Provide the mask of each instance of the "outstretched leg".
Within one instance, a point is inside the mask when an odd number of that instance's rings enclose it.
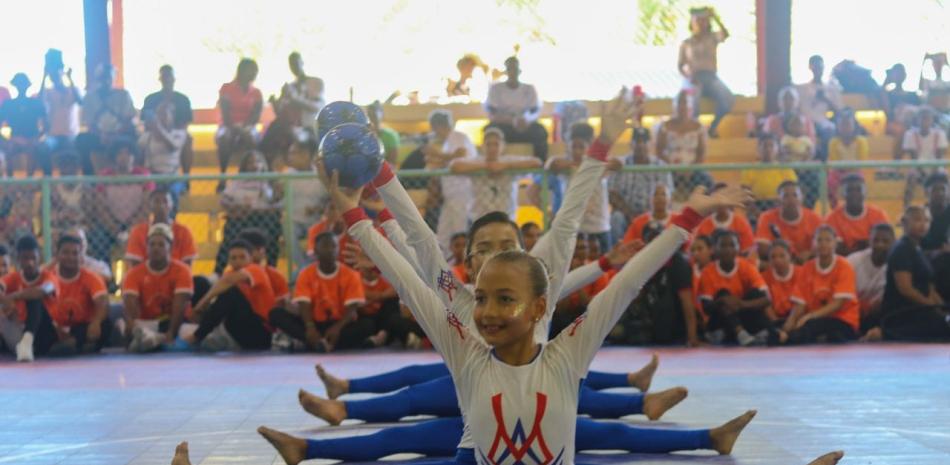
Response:
[[[842,459],[844,455],[844,451],[836,451],[821,456],[816,459],[807,465],[835,465]]]
[[[327,388],[328,395],[332,400],[346,393],[383,393],[392,392],[405,387],[429,381],[451,375],[444,363],[411,365],[392,371],[368,377],[346,380],[334,377],[328,373],[320,364],[316,368],[318,375]]]
[[[648,391],[651,384],[659,363],[658,356],[654,353],[649,363],[644,366],[638,371],[630,373],[610,373],[590,370],[584,384],[591,389],[598,390],[621,387],[634,387],[638,389],[642,392]]]

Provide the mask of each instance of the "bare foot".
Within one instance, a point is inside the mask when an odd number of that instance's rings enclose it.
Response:
[[[844,455],[844,451],[836,451],[821,456],[808,464],[811,465],[834,465],[838,463]]]
[[[171,465],[191,465],[189,457],[188,442],[181,442],[176,448],[174,457],[171,462]]]
[[[652,421],[658,420],[663,414],[686,398],[688,394],[688,390],[684,387],[676,387],[655,393],[645,394],[643,402],[643,413]]]
[[[730,454],[739,435],[742,431],[754,417],[758,411],[750,410],[743,414],[729,421],[723,425],[710,430],[710,439],[714,450],[722,455],[726,455]]]
[[[298,400],[303,409],[309,413],[326,421],[330,424],[335,426],[340,424],[347,416],[345,405],[342,401],[327,399],[314,395],[300,388],[298,395]]]
[[[632,386],[637,388],[642,392],[648,391],[655,373],[658,367],[658,355],[654,352],[650,362],[638,371],[633,373],[628,374],[628,383]]]
[[[318,363],[315,367],[317,374],[325,386],[329,399],[335,399],[340,396],[349,392],[349,380],[337,378],[331,375]]]
[[[274,447],[285,461],[287,465],[296,465],[305,460],[307,445],[305,440],[291,436],[287,434],[262,426],[256,431],[261,435]]]

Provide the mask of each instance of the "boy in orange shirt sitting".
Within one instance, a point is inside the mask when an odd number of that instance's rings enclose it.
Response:
[[[24,236],[17,240],[15,245],[17,270],[0,278],[0,331],[8,348],[15,350],[18,362],[32,362],[35,354],[44,355],[58,339],[52,322],[51,315],[55,311],[59,285],[58,280],[52,271],[40,269],[39,244],[33,236]]]
[[[740,251],[740,255],[745,256],[752,252],[755,246],[755,240],[752,228],[744,213],[737,211],[733,208],[727,207],[719,207],[714,214],[707,217],[703,220],[694,232],[694,236],[701,236],[703,235],[712,237],[716,230],[729,230],[735,232],[739,241]],[[712,187],[711,193],[727,187],[726,183],[718,183]]]
[[[268,276],[276,301],[275,307],[286,308],[290,308],[290,291],[288,281],[280,271],[267,263],[267,253],[268,237],[263,230],[256,228],[248,228],[241,231],[238,237],[250,244],[253,249],[251,252],[251,258],[253,262],[263,267]]]
[[[699,285],[699,298],[704,311],[708,317],[707,338],[711,343],[717,344],[727,341],[733,340],[744,346],[765,344],[771,324],[764,311],[770,303],[767,286],[754,264],[738,256],[739,243],[737,235],[733,231],[722,230],[717,232],[713,241],[716,247],[716,260],[705,267],[701,273]]]
[[[837,253],[844,256],[867,248],[872,227],[877,224],[889,224],[890,222],[886,213],[881,209],[866,202],[867,189],[863,177],[859,174],[848,174],[841,181],[845,203],[831,211],[825,219],[825,223],[833,228],[839,239]]]
[[[55,310],[51,314],[58,337],[58,342],[51,350],[62,356],[78,352],[98,352],[109,338],[111,327],[107,318],[108,308],[108,297],[105,282],[100,276],[81,266],[82,248],[82,240],[76,236],[63,235],[57,243],[57,260],[54,269],[60,284],[60,289]]]
[[[453,266],[452,270],[458,280],[462,283],[470,283],[467,269],[465,263],[465,251],[467,243],[467,233],[463,232],[456,233],[451,236],[450,245]]]
[[[387,334],[383,331],[374,335],[375,326],[372,319],[359,317],[359,312],[366,303],[365,292],[360,274],[337,260],[339,254],[337,240],[331,232],[325,232],[316,236],[314,254],[317,260],[298,275],[292,301],[296,305],[297,315],[283,309],[277,309],[271,315],[270,321],[273,326],[296,340],[305,344],[307,349],[318,352],[329,352],[335,349],[366,348],[379,346],[385,343]]]

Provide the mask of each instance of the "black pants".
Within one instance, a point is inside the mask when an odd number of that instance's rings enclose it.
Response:
[[[375,331],[385,330],[388,334],[387,343],[395,341],[405,344],[409,335],[413,333],[421,338],[425,337],[425,333],[418,324],[410,319],[403,317],[400,311],[400,302],[398,298],[394,297],[383,302],[379,312],[371,316],[361,316],[361,319],[365,318],[374,321]]]
[[[810,319],[800,328],[789,333],[788,344],[827,343],[840,343],[850,341],[856,339],[857,335],[851,326],[841,320],[831,317]]]
[[[932,264],[934,272],[934,282],[936,290],[945,302],[950,302],[950,252],[942,252],[933,259]]]
[[[533,122],[523,131],[518,131],[512,124],[496,123],[490,123],[484,128],[496,128],[502,131],[505,137],[506,143],[530,143],[533,147],[533,155],[543,161],[546,161],[548,153],[548,134],[546,129],[537,122]]]
[[[31,332],[34,338],[33,345],[33,351],[35,356],[45,355],[57,341],[58,337],[51,318],[42,300],[25,300],[26,312],[26,317],[24,327],[24,332]]]
[[[369,318],[359,318],[343,327],[335,348],[340,349],[370,348],[374,346],[367,339],[376,332],[374,321]],[[269,318],[272,326],[282,331],[293,338],[306,343],[306,331],[302,318],[283,308],[277,308],[272,311]],[[336,322],[327,320],[326,322],[316,322],[316,328],[323,334]]]
[[[259,228],[268,236],[268,242],[265,249],[269,266],[276,266],[280,251],[280,239],[282,235],[281,212],[269,211],[253,211],[242,217],[227,217],[223,230],[223,239],[217,253],[214,271],[220,275],[227,266],[228,253],[227,246],[233,240],[246,228]]]
[[[226,330],[242,349],[251,350],[266,350],[270,348],[271,342],[271,335],[264,322],[254,311],[250,303],[237,287],[233,287],[217,297],[217,298],[200,317],[199,326],[195,333],[196,340],[200,342],[204,338],[219,325],[223,323]]]
[[[930,342],[937,341],[946,342],[950,341],[950,321],[947,316],[947,311],[934,307],[919,307],[911,309],[891,312],[882,317],[881,324],[883,335],[886,340],[907,341],[925,341]]]
[[[736,336],[735,328],[740,327],[750,334],[754,334],[772,328],[772,323],[768,318],[763,309],[745,309],[733,312],[728,311],[714,301],[712,302],[704,302],[704,309],[709,316],[707,331],[721,329],[725,332],[727,341],[734,341]],[[760,289],[752,289],[740,298],[744,300],[756,299],[766,296]],[[715,295],[716,299],[730,294],[725,290],[721,290]]]

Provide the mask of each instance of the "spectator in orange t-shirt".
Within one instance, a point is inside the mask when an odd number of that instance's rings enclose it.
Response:
[[[623,243],[628,243],[637,240],[643,241],[643,230],[647,224],[654,223],[658,223],[662,225],[666,225],[671,217],[670,208],[670,194],[666,185],[658,183],[655,187],[652,198],[652,210],[635,217],[631,222],[623,238]]]
[[[848,174],[841,181],[844,194],[845,204],[834,209],[825,219],[825,223],[833,228],[839,239],[837,253],[845,256],[868,247],[871,229],[875,225],[881,223],[890,224],[887,214],[881,209],[873,205],[866,203],[866,187],[864,179],[858,174]]]
[[[269,243],[268,237],[263,230],[256,228],[249,228],[242,230],[238,237],[252,246],[251,254],[252,262],[261,266],[265,269],[271,284],[276,301],[276,307],[283,308],[290,308],[290,288],[286,277],[276,268],[267,264],[267,247]]]
[[[779,332],[778,343],[796,344],[822,342],[842,342],[856,339],[859,329],[860,311],[857,297],[855,273],[848,260],[835,254],[837,239],[833,229],[827,225],[821,225],[815,235],[816,258],[812,259],[802,267],[801,289],[806,300],[804,308],[798,313],[793,312],[789,317],[794,329],[790,332]]]
[[[182,224],[172,219],[171,214],[173,202],[171,194],[166,190],[159,188],[149,193],[148,200],[150,211],[150,218],[145,222],[137,224],[130,230],[125,257],[129,264],[130,269],[146,259],[148,232],[151,225],[160,223],[169,225],[173,234],[173,239],[171,251],[171,259],[183,262],[190,267],[197,255],[197,250],[193,236],[189,228]]]
[[[24,236],[17,240],[15,247],[18,269],[0,278],[0,311],[0,332],[7,346],[15,350],[18,362],[32,362],[35,354],[44,355],[57,340],[57,333],[53,325],[51,316],[56,310],[56,297],[59,292],[59,281],[51,271],[40,269],[39,244],[33,236]]]
[[[293,300],[297,307],[297,315],[282,309],[275,310],[271,316],[271,324],[294,339],[305,344],[307,349],[318,352],[327,352],[337,349],[368,348],[383,345],[388,335],[383,331],[374,334],[375,326],[372,319],[359,317],[359,312],[367,302],[360,273],[336,260],[339,255],[337,241],[332,232],[324,232],[317,236],[314,254],[318,260],[304,269],[297,277]]]
[[[453,266],[452,270],[458,280],[462,283],[468,283],[470,282],[465,261],[465,253],[467,242],[467,233],[463,232],[452,234],[450,242],[450,248],[452,256],[452,262]]]
[[[722,230],[717,232],[713,241],[716,247],[716,261],[706,266],[702,272],[699,285],[699,299],[708,318],[707,331],[707,339],[715,344],[733,340],[744,346],[753,345],[765,345],[771,323],[764,312],[770,303],[767,285],[755,266],[747,260],[737,256],[739,246],[738,237],[734,231]]]
[[[146,352],[154,350],[165,344],[172,344],[176,340],[194,291],[191,269],[187,265],[171,258],[173,235],[171,228],[164,224],[158,223],[149,228],[146,260],[132,268],[125,277],[121,286],[124,309],[125,327],[131,338],[128,348],[133,352]]]
[[[592,298],[609,284],[610,276],[605,273],[589,284],[581,288],[570,295],[561,299],[556,306],[551,325],[551,338],[568,326],[579,316],[586,311],[587,306]],[[589,250],[589,243],[587,235],[580,233],[577,239],[574,252],[570,266],[570,270],[574,270],[588,263],[590,257]]]
[[[232,154],[245,152],[253,149],[258,137],[256,127],[260,120],[263,108],[263,99],[260,90],[252,85],[258,74],[258,65],[253,59],[243,58],[239,62],[235,79],[222,85],[219,91],[220,126],[215,136],[220,172],[225,173]],[[225,185],[223,179],[218,185],[218,192],[222,191]]]
[[[55,310],[51,315],[58,334],[58,342],[53,351],[62,354],[81,352],[98,352],[109,338],[111,326],[107,317],[108,309],[108,297],[105,282],[100,276],[81,266],[82,252],[82,240],[76,236],[63,235],[57,243],[57,261],[55,272],[60,284],[60,291],[56,298],[57,302]]]
[[[277,303],[271,283],[265,268],[253,262],[252,257],[253,246],[240,239],[235,239],[228,246],[228,261],[229,269],[224,274],[198,302],[193,309],[193,318],[200,323],[193,335],[184,339],[191,345],[205,343],[202,348],[206,350],[217,350],[222,348],[217,345],[217,341],[207,343],[206,338],[218,325],[223,323],[224,328],[241,349],[250,350],[265,350],[271,347],[271,330],[268,324],[269,316]]]
[[[762,274],[768,286],[771,300],[771,305],[766,311],[770,319],[777,325],[781,324],[786,332],[793,329],[794,321],[788,318],[790,314],[801,312],[804,307],[805,299],[801,290],[803,274],[799,266],[793,264],[789,244],[780,239],[773,242],[769,254],[769,268]]]
[[[793,257],[797,263],[803,263],[813,256],[813,239],[815,230],[822,222],[820,217],[810,209],[805,208],[802,204],[802,195],[798,182],[789,180],[780,184],[778,191],[780,202],[779,206],[763,213],[759,217],[755,236],[758,243],[759,257],[762,262],[767,261],[769,248],[772,241],[782,238],[790,244]]]
[[[736,233],[739,240],[739,245],[740,255],[746,256],[751,252],[755,245],[755,240],[752,228],[746,216],[741,212],[736,212],[735,209],[727,207],[719,207],[714,214],[709,216],[704,220],[700,224],[694,232],[695,236],[704,235],[711,237],[716,230],[730,230]],[[713,192],[727,187],[726,183],[718,183],[710,190]]]

